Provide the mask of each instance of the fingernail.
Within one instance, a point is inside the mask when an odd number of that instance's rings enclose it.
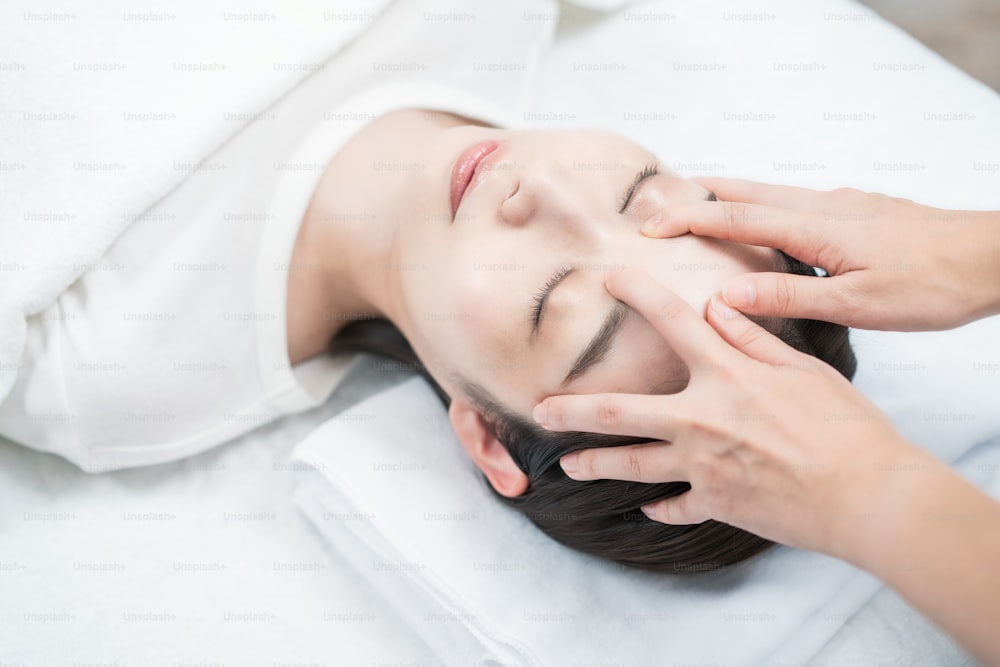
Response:
[[[738,312],[724,303],[722,299],[718,298],[718,296],[713,296],[710,302],[711,308],[721,317],[726,320],[732,319],[738,315]]]
[[[656,215],[644,222],[640,229],[641,234],[648,235],[654,232],[663,222],[663,217],[661,213],[657,213]]]
[[[533,409],[532,416],[536,423],[544,426],[546,424],[548,415],[546,405],[543,403],[538,403]]]
[[[640,507],[641,511],[650,519],[655,520],[655,513],[654,504],[649,504]]]
[[[572,453],[565,456],[560,459],[560,465],[565,473],[568,475],[576,474],[577,468],[578,453]]]
[[[736,283],[726,286],[723,291],[724,298],[730,305],[739,308],[748,307],[754,305],[756,298],[756,291],[752,280],[742,280]]]

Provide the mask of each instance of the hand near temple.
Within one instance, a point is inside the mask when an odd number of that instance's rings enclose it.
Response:
[[[685,202],[648,220],[641,232],[648,237],[665,238],[690,233],[780,249],[807,264],[823,268],[831,277],[823,278],[774,273],[750,274],[731,280],[722,291],[728,304],[748,314],[823,320],[858,328],[902,331],[949,329],[1000,311],[1000,212],[952,211],[924,206],[908,200],[846,188],[826,192],[733,179],[693,179],[717,195],[719,202]]]

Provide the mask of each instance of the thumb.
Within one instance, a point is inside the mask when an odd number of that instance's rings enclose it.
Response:
[[[805,276],[781,273],[754,273],[741,276],[728,282],[722,290],[726,303],[746,314],[790,318],[814,319],[837,322],[843,313],[839,312],[842,299],[838,298],[837,291],[841,286],[836,277]]]
[[[691,232],[690,224],[685,220],[674,215],[668,215],[663,212],[659,212],[651,218],[645,221],[640,229],[640,233],[644,236],[651,238],[670,238],[683,235]]]

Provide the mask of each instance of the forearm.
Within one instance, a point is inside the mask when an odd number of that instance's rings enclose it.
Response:
[[[870,571],[951,636],[969,652],[985,663],[1000,664],[1000,505],[938,460],[926,455],[925,468],[894,471],[898,475],[912,475],[898,483],[885,483],[882,488],[894,495],[872,511],[877,528],[864,551],[860,553],[856,564]]]

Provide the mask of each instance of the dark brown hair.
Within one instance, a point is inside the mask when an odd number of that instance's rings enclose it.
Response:
[[[519,497],[507,498],[493,491],[502,502],[523,512],[532,522],[552,538],[573,549],[636,568],[671,573],[694,573],[718,569],[745,560],[774,544],[752,533],[712,520],[696,525],[666,525],[649,520],[639,509],[644,504],[683,493],[691,487],[685,482],[647,484],[609,480],[581,482],[566,477],[558,463],[561,456],[580,449],[617,446],[647,441],[639,438],[575,432],[559,433],[545,431],[499,404],[483,387],[465,381],[463,389],[529,481],[528,489]],[[856,371],[856,358],[850,346],[847,327],[819,321],[791,319],[779,321],[779,336],[792,347],[823,360],[850,380]],[[353,323],[341,331],[332,343],[332,350],[368,352],[388,356],[422,372],[447,406],[451,400],[427,372],[397,328],[383,319]],[[812,268],[782,253],[788,273],[816,275]]]

